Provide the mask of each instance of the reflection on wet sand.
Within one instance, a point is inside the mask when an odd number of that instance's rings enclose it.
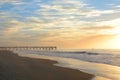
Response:
[[[51,60],[58,61],[58,64],[54,64],[57,66],[65,67],[79,70],[85,72],[90,73],[96,75],[96,77],[92,80],[120,80],[120,67],[110,65],[98,63],[94,63],[90,62],[82,61],[76,59],[68,58],[59,57],[47,56],[43,55],[45,56],[41,55],[33,54],[24,54],[26,53],[22,54],[22,53],[18,55],[23,56],[35,58],[47,59]]]

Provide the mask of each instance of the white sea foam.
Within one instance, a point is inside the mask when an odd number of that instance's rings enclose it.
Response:
[[[68,58],[60,56],[54,56],[55,53],[54,52],[53,55],[52,56],[50,55],[44,55],[47,54],[50,54],[48,53],[52,54],[52,53],[44,52],[43,53],[44,53],[46,54],[43,55],[42,54],[42,53],[42,52],[39,52],[40,54],[34,54],[31,52],[32,53],[24,51],[22,52],[17,53],[21,56],[23,56],[35,58],[46,59],[53,60],[58,62],[59,63],[53,65],[64,67],[75,69],[85,72],[96,75],[96,77],[92,80],[120,80],[120,67],[116,66],[109,65],[100,63],[96,63],[92,62],[83,61],[73,58],[68,57],[70,58]]]
[[[78,52],[73,51],[75,52],[68,52],[70,51],[66,52],[62,51],[63,52],[58,51],[54,52],[47,52],[43,51],[43,52],[38,51],[34,51],[30,50],[32,51],[21,51],[19,52],[28,53],[41,55],[52,56],[62,57],[67,58],[71,58],[85,61],[92,62],[101,63],[113,65],[118,66],[120,66],[120,54],[117,54],[120,53],[120,51],[118,52],[118,50],[116,55],[115,51],[116,52],[115,50],[113,54],[113,51],[112,52],[108,51],[99,51],[101,50],[97,51],[94,51],[94,53],[90,52],[86,53],[82,53],[78,51]],[[111,52],[112,54],[110,54]]]

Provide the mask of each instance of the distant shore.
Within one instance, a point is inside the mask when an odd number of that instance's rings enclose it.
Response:
[[[10,51],[0,50],[0,80],[91,80],[94,76],[94,75],[86,73],[76,70],[65,68],[60,67],[56,66],[54,66],[52,65],[58,62],[54,61],[39,59],[35,59],[31,58],[21,57],[16,54],[15,54]]]

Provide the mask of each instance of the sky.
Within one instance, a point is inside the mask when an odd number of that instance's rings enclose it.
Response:
[[[89,49],[93,48],[98,49],[120,49],[120,0],[0,0],[0,46],[56,46],[63,49]]]

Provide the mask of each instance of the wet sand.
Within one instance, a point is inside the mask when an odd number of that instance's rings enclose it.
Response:
[[[54,61],[39,59],[35,59],[31,58],[21,57],[16,54],[15,54],[10,51],[8,51],[0,50],[0,80],[91,80],[94,76],[94,75],[78,71],[79,70],[75,70],[66,68],[58,67],[59,66],[54,66],[52,65],[58,62]]]

